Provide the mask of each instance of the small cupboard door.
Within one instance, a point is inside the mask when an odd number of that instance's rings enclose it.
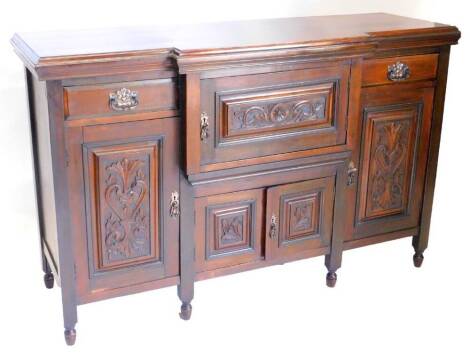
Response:
[[[195,202],[196,220],[196,272],[202,272],[256,261],[262,259],[262,232],[264,209],[264,189],[259,189],[250,190],[209,196],[197,198]]]
[[[270,259],[296,256],[322,249],[327,253],[331,243],[335,186],[335,176],[272,187],[267,190],[266,235],[266,260]]]
[[[432,87],[410,89],[400,85],[393,86],[364,88],[362,100],[362,115],[363,123],[356,212],[354,238],[360,238],[418,226],[419,222],[427,157],[434,91]]]
[[[179,123],[177,119],[159,119],[150,121],[91,126],[83,128],[82,158],[84,173],[85,204],[87,223],[86,227],[87,269],[78,268],[82,287],[86,276],[86,290],[91,292],[128,286],[178,275],[178,261],[179,221],[176,214],[170,212],[171,198],[177,198],[179,187],[178,151],[177,140]],[[80,259],[86,255],[81,253]]]

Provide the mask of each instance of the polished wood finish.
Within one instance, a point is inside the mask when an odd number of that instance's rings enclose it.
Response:
[[[108,116],[116,114],[135,113],[149,111],[169,110],[176,109],[177,105],[176,100],[176,83],[174,79],[160,79],[158,80],[149,80],[133,82],[121,82],[109,84],[104,84],[92,86],[68,86],[64,87],[64,106],[66,119],[76,119],[85,117]],[[109,96],[124,88],[126,88],[136,93],[137,97],[136,105],[127,110],[121,110],[113,109]]]
[[[364,65],[362,81],[363,86],[377,85],[392,84],[398,82],[388,76],[389,68],[398,63],[401,63],[405,65],[409,71],[407,76],[399,80],[402,81],[410,82],[414,81],[435,79],[437,72],[438,54],[423,54],[425,55],[402,56],[391,57],[376,59],[369,59],[364,61]]]
[[[191,318],[195,281],[317,256],[325,256],[326,285],[334,288],[345,250],[406,237],[413,237],[414,266],[421,267],[427,247],[438,156],[450,45],[456,44],[461,34],[456,27],[385,14],[360,14],[129,29],[15,35],[11,42],[25,65],[44,281],[48,289],[56,283],[61,287],[66,344],[75,344],[78,305],[176,284],[181,302],[180,318]]]

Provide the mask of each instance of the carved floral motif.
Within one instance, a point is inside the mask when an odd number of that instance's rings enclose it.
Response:
[[[236,216],[231,218],[225,218],[221,219],[221,229],[220,242],[222,245],[226,245],[242,241],[243,237],[243,220],[242,216]]]
[[[104,221],[105,235],[105,254],[108,262],[118,261],[136,257],[148,255],[150,251],[150,233],[148,225],[149,208],[143,203],[147,196],[148,188],[148,182],[144,171],[145,163],[140,160],[132,160],[125,158],[111,163],[105,168],[105,185],[104,198],[107,206],[107,214]]]
[[[377,132],[377,141],[374,150],[373,148],[372,162],[374,166],[371,184],[372,189],[371,202],[371,210],[381,210],[392,209],[401,207],[404,199],[404,188],[406,169],[406,157],[408,153],[408,140],[410,125],[410,121],[394,121],[379,125]]]
[[[319,119],[324,119],[326,107],[326,97],[315,97],[314,99],[304,100],[295,100],[286,102],[261,104],[256,106],[241,106],[234,109],[231,119],[232,122],[231,129],[236,130],[253,129],[286,125],[306,121],[313,121]]]
[[[292,212],[293,222],[291,223],[294,231],[303,231],[311,228],[312,222],[312,202],[306,201],[305,202],[297,203],[293,206]]]

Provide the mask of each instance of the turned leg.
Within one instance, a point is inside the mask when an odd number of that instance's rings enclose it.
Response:
[[[335,287],[336,282],[337,280],[337,276],[336,272],[328,272],[326,278],[326,282],[327,286],[331,288]]]
[[[422,265],[424,258],[423,254],[420,252],[415,252],[415,253],[413,257],[414,266],[418,268]]]
[[[46,288],[49,289],[53,288],[54,284],[54,276],[50,267],[45,258],[43,258],[43,263],[44,279],[44,283]]]
[[[182,320],[189,320],[191,316],[192,310],[191,302],[194,296],[194,279],[195,275],[194,270],[194,249],[195,245],[194,238],[194,209],[193,192],[192,187],[185,177],[181,174],[180,179],[180,190],[181,194],[180,205],[180,283],[178,286],[178,295],[182,303],[179,315]]]
[[[73,327],[72,329],[66,329],[64,330],[64,334],[65,340],[67,345],[71,346],[75,344],[76,338],[76,331]]]
[[[328,271],[326,277],[326,285],[331,288],[335,287],[337,279],[337,275],[336,271],[340,268],[341,264],[341,260],[342,254],[341,252],[332,253],[330,254],[325,256],[325,267],[326,265]]]
[[[428,233],[425,234],[421,233],[420,234],[414,237],[413,240],[412,244],[415,251],[414,255],[413,256],[413,262],[415,267],[417,268],[421,267],[424,259],[424,255],[423,254],[425,250],[427,247],[428,237]]]
[[[335,287],[337,279],[337,274],[336,272],[339,268],[341,264],[341,253],[333,255],[333,254],[325,256],[325,266],[327,267],[328,271],[326,277],[326,285],[331,288]]]

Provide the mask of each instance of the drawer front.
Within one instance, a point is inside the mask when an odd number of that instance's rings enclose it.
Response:
[[[356,216],[354,238],[360,238],[419,226],[423,191],[433,105],[434,90],[432,87],[412,90],[404,90],[398,86],[367,87],[363,92],[362,103],[362,115],[363,123]]]
[[[427,55],[404,56],[391,57],[387,58],[365,60],[363,66],[363,74],[362,78],[363,86],[378,85],[431,79],[435,79],[437,72],[438,54],[425,54]]]
[[[334,184],[335,176],[273,187],[268,189],[267,196],[266,229],[266,259],[293,257],[300,253],[322,248],[328,248],[331,244],[334,197]]]
[[[347,120],[346,122],[348,84],[350,68],[348,64],[338,65],[314,69],[309,69],[272,73],[201,80],[201,148],[200,165],[206,165],[296,151],[341,145],[346,143]]]
[[[197,198],[195,202],[196,220],[196,266],[197,272],[201,272],[255,261],[261,259],[262,255],[261,247],[262,227],[264,212],[264,189],[256,189],[247,191]]]
[[[95,116],[115,114],[127,114],[137,112],[167,110],[172,110],[177,108],[176,97],[176,83],[174,79],[169,78],[167,79],[162,79],[133,82],[125,82],[92,86],[72,86],[64,88],[64,99],[65,115],[67,119],[79,118],[87,116]]]

